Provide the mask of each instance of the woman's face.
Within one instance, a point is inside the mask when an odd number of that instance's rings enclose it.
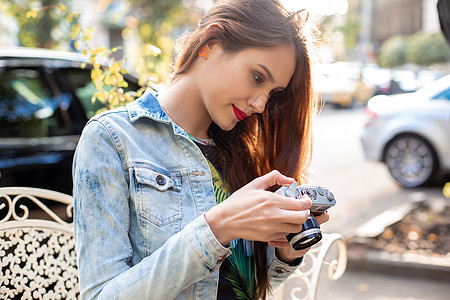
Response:
[[[292,45],[283,45],[267,48],[250,48],[239,52],[231,53],[225,52],[219,44],[215,44],[209,51],[207,58],[198,58],[204,60],[201,64],[199,75],[200,85],[200,91],[203,102],[210,117],[220,128],[227,131],[233,129],[238,122],[255,113],[263,113],[269,96],[272,91],[280,91],[286,88],[295,70],[296,65],[295,50]]]

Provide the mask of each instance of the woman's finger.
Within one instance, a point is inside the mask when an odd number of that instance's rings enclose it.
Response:
[[[256,189],[260,189],[265,190],[273,186],[278,185],[287,185],[292,183],[296,180],[293,178],[289,177],[282,174],[278,171],[274,170],[262,176],[257,178],[250,182],[247,186],[252,187]]]
[[[325,212],[317,216],[315,216],[315,219],[319,222],[317,223],[322,224],[328,221],[329,221],[330,217],[331,216],[327,213]]]
[[[312,202],[310,198],[306,195],[302,196],[302,198],[298,199],[290,197],[284,196],[278,194],[272,193],[271,197],[274,197],[274,199],[278,199],[279,203],[279,207],[286,210],[296,210],[294,211],[305,210],[310,209],[312,205]]]
[[[275,240],[273,241],[269,241],[268,244],[270,246],[278,248],[291,248],[291,246],[287,240],[288,239],[284,238],[282,239]]]

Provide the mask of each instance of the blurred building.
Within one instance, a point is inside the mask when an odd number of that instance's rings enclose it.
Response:
[[[437,0],[373,0],[372,3],[372,14],[371,41],[376,44],[380,44],[391,36],[400,35],[410,35],[420,31],[430,32],[430,33],[440,31],[437,9]]]

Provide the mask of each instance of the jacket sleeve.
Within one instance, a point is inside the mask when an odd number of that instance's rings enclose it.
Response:
[[[82,299],[173,299],[188,286],[203,279],[218,269],[224,257],[228,256],[232,251],[221,246],[212,233],[203,215],[196,218],[178,233],[169,238],[163,246],[133,266],[130,262],[133,252],[133,246],[129,236],[130,221],[128,172],[123,162],[123,154],[117,136],[96,119],[89,122],[85,128],[78,144],[73,163],[75,237],[80,288]]]

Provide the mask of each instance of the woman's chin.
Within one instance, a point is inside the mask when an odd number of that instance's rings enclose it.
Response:
[[[236,121],[230,124],[222,125],[223,126],[219,125],[219,126],[222,130],[226,131],[230,131],[234,129],[236,126],[238,122],[237,119]]]

